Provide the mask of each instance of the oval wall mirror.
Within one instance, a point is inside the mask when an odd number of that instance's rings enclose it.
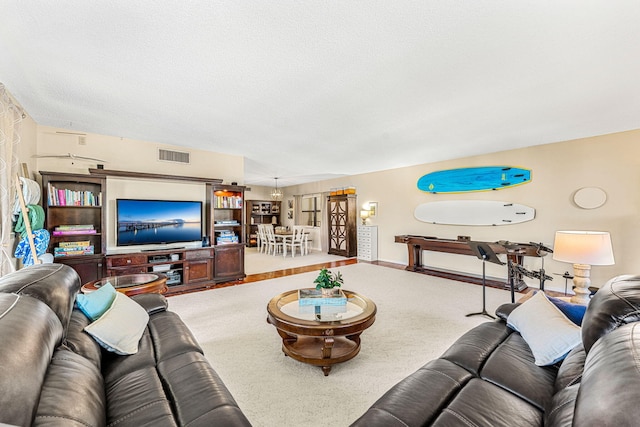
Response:
[[[606,193],[601,188],[595,187],[585,187],[576,191],[574,195],[573,199],[577,206],[584,209],[595,209],[600,207],[605,204],[607,197]]]

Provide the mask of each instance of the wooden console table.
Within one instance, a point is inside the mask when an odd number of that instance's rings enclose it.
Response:
[[[395,243],[407,243],[409,265],[404,269],[426,274],[469,283],[482,284],[482,276],[431,267],[425,267],[422,260],[422,251],[430,251],[476,256],[469,245],[470,240],[462,239],[456,240],[425,236],[408,235],[395,236]],[[497,242],[484,242],[497,254],[506,254],[510,263],[522,265],[524,256],[541,257],[536,245],[528,244],[514,243],[503,241]],[[510,283],[506,280],[487,276],[486,281],[487,286],[503,289],[510,289]],[[528,287],[517,270],[514,274],[514,290],[520,292]],[[508,270],[507,277],[511,277],[512,272]]]

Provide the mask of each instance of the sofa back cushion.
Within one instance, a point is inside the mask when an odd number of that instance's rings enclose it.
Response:
[[[103,427],[106,422],[106,403],[104,381],[99,369],[93,362],[61,346],[55,351],[44,381],[35,419],[33,425],[62,426],[88,426]]]
[[[640,406],[638,402],[638,390],[640,390],[640,361],[638,357],[638,350],[640,346],[640,323],[636,323],[624,325],[604,336],[593,345],[587,357],[579,391],[575,403],[573,426],[628,426],[637,425],[640,418]]]
[[[577,345],[566,357],[559,368],[555,382],[555,392],[558,392],[567,387],[580,383],[585,363],[586,353],[581,345]]]
[[[19,426],[30,426],[35,415],[46,373],[54,350],[62,340],[63,328],[58,317],[46,304],[28,296],[14,294],[0,293],[0,383],[2,387],[0,394],[0,423]]]
[[[64,342],[65,347],[77,354],[92,362],[96,366],[98,370],[101,370],[102,351],[100,345],[83,329],[90,324],[91,320],[80,310],[75,308],[72,313],[66,338]]]
[[[584,348],[587,353],[598,339],[615,329],[624,324],[640,321],[640,275],[625,275],[616,277],[608,281],[593,297],[586,311],[582,325],[582,339]]]
[[[4,276],[0,278],[0,293],[13,293],[32,297],[41,301],[48,305],[58,317],[66,333],[72,308],[74,304],[76,295],[81,287],[81,282],[77,272],[67,265],[59,264],[39,264],[22,269]]]

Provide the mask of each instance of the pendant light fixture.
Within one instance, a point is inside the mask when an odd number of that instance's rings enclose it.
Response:
[[[271,195],[272,200],[282,200],[283,196],[283,192],[278,188],[278,177],[276,177],[274,178],[275,182],[275,188],[272,190]]]

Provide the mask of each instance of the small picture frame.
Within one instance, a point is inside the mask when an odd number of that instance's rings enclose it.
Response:
[[[378,206],[378,202],[370,202],[368,203],[369,207],[369,217],[375,217],[377,216]]]
[[[290,199],[287,201],[288,205],[288,209],[293,209],[293,201],[294,200]]]

